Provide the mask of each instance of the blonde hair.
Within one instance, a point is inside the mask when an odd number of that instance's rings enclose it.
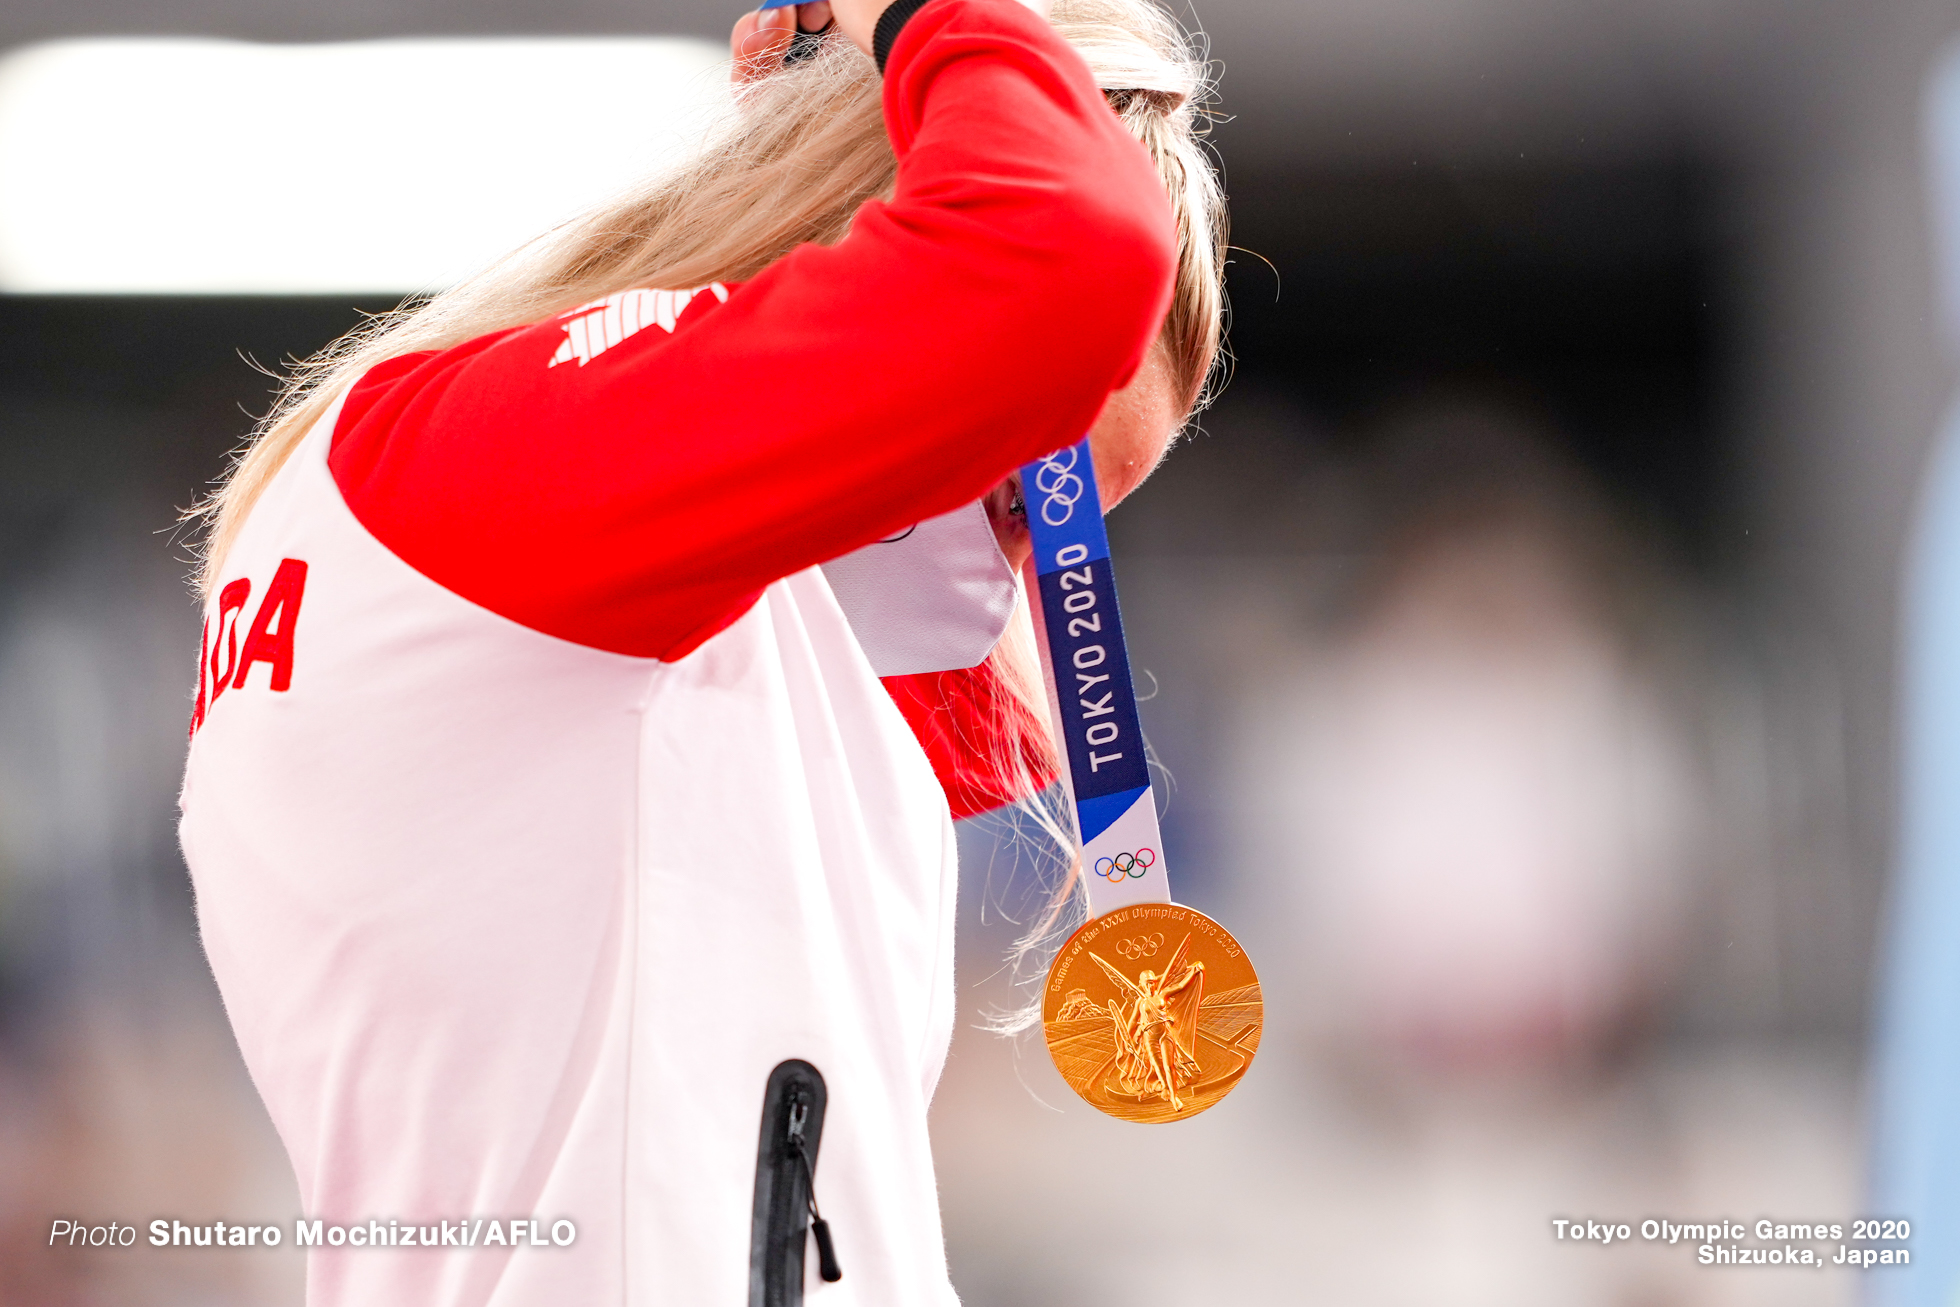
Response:
[[[554,231],[446,292],[377,317],[293,369],[223,484],[189,515],[207,525],[199,589],[210,593],[232,541],[257,498],[336,396],[363,373],[393,356],[452,347],[496,330],[538,322],[619,290],[747,280],[803,242],[836,243],[864,202],[890,194],[897,170],[882,118],[881,79],[871,61],[841,37],[831,36],[809,57],[744,86],[726,120],[692,159]],[[1053,26],[1083,57],[1115,113],[1149,152],[1163,179],[1179,229],[1174,296],[1158,341],[1187,419],[1206,400],[1222,331],[1225,213],[1222,191],[1203,140],[1209,87],[1205,65],[1184,30],[1152,0],[1054,0]],[[1056,766],[1026,605],[988,664],[1008,691],[993,739],[967,743],[993,752],[1000,774],[1026,799],[1016,806],[1059,874],[1046,877],[1047,904],[1010,953],[1014,975],[1025,980],[1084,911],[1072,824],[1057,788],[1037,793],[1042,774]],[[1026,1006],[994,1015],[992,1027],[1007,1033],[1034,1024],[1039,1009]]]

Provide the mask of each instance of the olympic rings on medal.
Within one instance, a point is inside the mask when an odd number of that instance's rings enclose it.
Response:
[[[1141,878],[1150,867],[1154,866],[1156,855],[1153,849],[1145,847],[1133,853],[1126,852],[1110,857],[1099,858],[1094,865],[1094,872],[1112,882],[1119,882],[1126,878]]]
[[[1042,520],[1050,526],[1059,527],[1070,520],[1074,506],[1085,492],[1082,478],[1073,472],[1078,454],[1077,447],[1071,446],[1042,461],[1036,474],[1034,487],[1043,497],[1041,508]]]
[[[1122,941],[1115,947],[1120,956],[1132,961],[1154,956],[1163,945],[1164,937],[1162,933],[1152,933],[1151,935]]]

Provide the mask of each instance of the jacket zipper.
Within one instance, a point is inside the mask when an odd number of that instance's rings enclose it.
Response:
[[[832,1283],[842,1278],[828,1224],[821,1216],[814,1193],[814,1175],[827,1101],[826,1085],[819,1070],[806,1061],[791,1059],[773,1068],[765,1087],[755,1181],[750,1267],[749,1307],[800,1307],[803,1301],[805,1247],[810,1234],[815,1234],[821,1279]]]

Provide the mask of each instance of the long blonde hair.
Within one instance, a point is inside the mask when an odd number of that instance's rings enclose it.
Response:
[[[206,526],[200,589],[210,593],[230,545],[259,495],[338,394],[369,369],[393,356],[452,347],[493,331],[538,322],[619,290],[746,280],[802,243],[840,241],[864,202],[891,194],[897,168],[883,124],[880,76],[868,57],[833,35],[812,56],[748,84],[698,154],[580,218],[568,222],[450,290],[377,317],[293,369],[221,486],[189,514]],[[1203,139],[1209,86],[1205,65],[1189,37],[1154,0],[1054,0],[1053,26],[1081,55],[1127,129],[1146,147],[1162,176],[1179,228],[1174,296],[1159,342],[1188,419],[1207,397],[1223,325],[1224,198]],[[972,743],[995,750],[1003,776],[1029,795],[1054,757],[1028,756],[1029,731],[1047,741],[1045,697],[1024,610],[989,664],[1010,693],[995,741]],[[1024,976],[1083,910],[1071,825],[1053,789],[1019,805],[1058,866],[1047,905],[1013,949],[1014,972]],[[1038,1016],[1028,1007],[999,1015],[996,1029],[1022,1029]]]

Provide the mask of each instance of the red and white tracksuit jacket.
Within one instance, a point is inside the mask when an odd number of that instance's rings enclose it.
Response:
[[[817,565],[975,500],[1017,465],[1078,438],[1138,364],[1168,304],[1175,233],[1160,181],[1066,44],[1013,0],[931,0],[891,46],[883,102],[900,169],[892,201],[868,205],[838,246],[800,248],[744,285],[625,292],[561,317],[374,368],[309,435],[248,516],[208,607],[181,822],[204,942],[247,1063],[289,1151],[309,1221],[433,1229],[465,1217],[575,1222],[570,1247],[326,1247],[310,1259],[312,1307],[652,1303],[734,1307],[749,1301],[762,1090],[773,1066],[798,1057],[821,1069],[829,1094],[815,1184],[847,1274],[834,1285],[806,1276],[819,1302],[914,1306],[950,1302],[925,1117],[953,1022],[954,848],[950,818],[1006,800],[969,735],[994,694],[983,670],[879,681]]]

